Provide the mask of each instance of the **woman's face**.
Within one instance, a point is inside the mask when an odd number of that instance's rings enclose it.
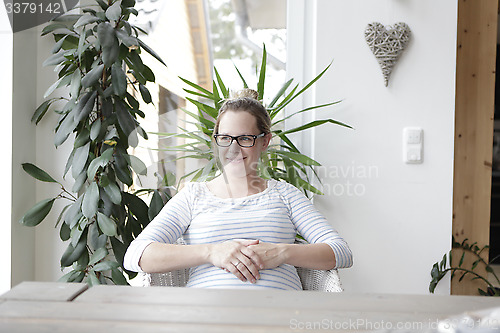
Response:
[[[267,148],[271,134],[256,139],[253,147],[240,147],[234,139],[229,147],[224,147],[216,146],[218,150],[218,154],[221,162],[224,167],[223,171],[228,175],[235,177],[244,177],[256,175],[257,166],[261,153]],[[221,117],[219,124],[218,134],[224,134],[233,136],[248,135],[257,135],[261,134],[258,129],[255,117],[248,112],[242,111],[236,111],[227,110]]]

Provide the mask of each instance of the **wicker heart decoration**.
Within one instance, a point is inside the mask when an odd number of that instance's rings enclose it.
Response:
[[[401,22],[397,23],[392,26],[385,26],[377,22],[369,23],[365,30],[365,39],[381,67],[385,85],[387,88],[390,75],[398,59],[408,45],[411,35],[411,31],[408,25]]]

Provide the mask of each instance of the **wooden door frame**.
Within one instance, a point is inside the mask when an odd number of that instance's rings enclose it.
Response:
[[[480,247],[489,243],[491,187],[492,157],[494,114],[495,77],[498,16],[499,0],[458,0],[457,47],[455,124],[455,147],[453,191],[453,219],[452,232],[457,241],[467,238],[472,242],[477,242]],[[457,277],[452,281],[451,294],[475,295],[480,282],[465,279],[459,283]]]

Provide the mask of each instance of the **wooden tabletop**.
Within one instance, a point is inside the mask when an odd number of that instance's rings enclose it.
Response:
[[[351,331],[387,331],[401,329],[434,329],[439,321],[468,312],[500,307],[500,300],[492,297],[425,295],[327,293],[309,291],[223,290],[165,287],[96,286],[89,289],[86,284],[75,284],[24,282],[0,297],[0,332],[87,332],[91,330],[103,330],[109,332],[250,332]]]

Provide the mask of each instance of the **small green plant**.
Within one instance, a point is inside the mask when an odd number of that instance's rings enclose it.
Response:
[[[323,193],[312,184],[311,176],[321,182],[313,167],[320,166],[319,162],[301,153],[287,135],[306,130],[324,124],[329,123],[351,128],[350,126],[336,120],[330,119],[315,120],[303,125],[289,129],[283,129],[284,121],[299,114],[337,104],[339,101],[309,107],[292,113],[285,117],[281,116],[286,106],[308,89],[321,78],[328,69],[330,65],[300,90],[298,83],[292,87],[293,79],[288,80],[275,95],[266,107],[272,121],[271,131],[273,138],[269,147],[262,157],[262,162],[259,168],[260,175],[266,179],[283,180],[294,185],[307,195]],[[184,109],[182,110],[194,119],[195,130],[189,130],[180,126],[181,133],[158,133],[164,136],[182,138],[186,140],[185,144],[164,149],[182,153],[181,159],[191,158],[205,160],[207,164],[181,177],[179,181],[190,176],[193,181],[209,180],[220,172],[212,150],[212,136],[216,119],[220,108],[224,100],[230,98],[230,90],[220,76],[216,68],[214,68],[215,77],[212,92],[188,80],[181,78],[181,80],[195,90],[183,89],[190,95],[185,98],[196,106],[198,112],[194,113]],[[256,91],[258,92],[260,101],[264,101],[264,89],[265,85],[267,53],[264,46]],[[241,79],[244,88],[248,88],[247,82],[236,66],[236,71]]]
[[[66,189],[62,184],[40,168],[30,163],[24,163],[23,168],[28,174],[41,181],[60,185],[61,191],[57,196],[38,202],[19,221],[26,226],[36,226],[44,220],[51,210],[55,201],[61,199],[68,201],[59,214],[56,225],[60,230],[60,239],[69,245],[60,260],[61,268],[72,267],[60,280],[74,283],[84,281],[90,284],[127,284],[124,274],[123,263],[124,254],[129,244],[160,210],[166,197],[155,189],[135,191],[133,185],[133,176],[146,174],[146,167],[140,159],[128,153],[128,148],[138,144],[138,135],[147,139],[146,133],[139,124],[138,119],[146,116],[139,108],[139,97],[146,103],[151,103],[151,96],[145,84],[156,80],[153,72],[141,59],[141,51],[144,50],[163,63],[159,56],[138,38],[141,30],[128,22],[130,15],[136,15],[135,0],[96,0],[96,4],[82,9],[83,14],[76,15],[66,14],[53,20],[43,29],[42,36],[51,33],[55,40],[51,56],[44,62],[44,66],[55,66],[59,78],[45,93],[45,100],[35,111],[31,122],[38,124],[50,108],[60,116],[55,129],[54,143],[57,147],[70,140],[73,148],[67,160],[63,178],[70,172],[74,180],[71,190]],[[149,207],[138,195],[142,193],[153,193]],[[58,88],[66,88],[61,97],[49,97]],[[137,273],[127,272],[131,279]]]
[[[431,272],[431,281],[429,287],[429,291],[433,294],[438,283],[450,272],[452,279],[459,275],[459,281],[461,281],[467,276],[471,276],[473,280],[482,280],[487,286],[487,290],[485,290],[478,288],[479,295],[490,296],[500,296],[500,289],[496,288],[488,278],[484,276],[478,271],[477,267],[480,266],[484,267],[486,274],[491,274],[495,280],[495,283],[500,284],[500,280],[490,265],[500,256],[496,257],[488,263],[482,257],[483,253],[488,251],[489,247],[487,244],[481,248],[477,245],[477,241],[469,245],[467,238],[460,243],[453,238],[452,241],[452,250],[449,251],[448,255],[445,254],[440,263],[436,262],[433,266]],[[458,265],[454,266],[452,262],[452,253],[453,249],[462,250]],[[467,252],[475,258],[470,268],[464,266],[466,255]]]

